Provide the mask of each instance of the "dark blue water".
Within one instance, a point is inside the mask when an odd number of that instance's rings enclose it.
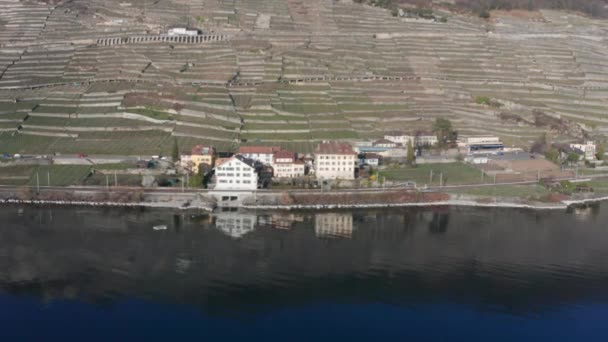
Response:
[[[173,340],[192,337],[201,340],[274,340],[301,341],[339,339],[363,340],[462,341],[480,340],[505,341],[538,340],[563,341],[603,341],[608,339],[608,210],[594,207],[564,212],[456,209],[368,211],[324,213],[225,213],[197,216],[158,211],[7,207],[0,209],[0,336],[14,340]],[[168,225],[166,231],[153,231],[153,225]]]

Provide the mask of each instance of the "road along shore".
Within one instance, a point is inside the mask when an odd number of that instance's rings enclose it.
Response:
[[[414,207],[457,206],[492,208],[517,208],[539,210],[564,210],[571,206],[584,205],[608,200],[608,196],[589,195],[583,198],[570,198],[552,201],[532,201],[528,199],[513,197],[479,196],[443,193],[439,191],[429,192],[419,192],[414,190],[392,189],[381,192],[373,191],[368,192],[341,190],[322,192],[300,192],[278,191],[259,193],[250,193],[238,201],[224,203],[217,194],[192,192],[146,191],[123,190],[111,192],[106,190],[63,188],[47,189],[38,193],[30,188],[16,187],[12,188],[4,187],[0,191],[0,204],[52,205],[71,206],[121,207],[160,208],[182,210],[212,211],[218,207],[236,207],[252,210],[319,210]]]

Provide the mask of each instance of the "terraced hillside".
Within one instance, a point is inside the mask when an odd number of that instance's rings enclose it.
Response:
[[[394,17],[388,10],[357,4],[349,0],[136,0],[66,1],[0,0],[0,152],[49,154],[54,152],[128,155],[169,154],[175,138],[184,151],[197,143],[211,144],[222,150],[233,150],[241,144],[271,144],[308,152],[318,141],[328,139],[355,140],[378,138],[387,130],[428,128],[436,117],[449,117],[461,134],[497,134],[509,145],[527,146],[542,133],[553,128],[556,139],[571,140],[608,134],[608,22],[556,11],[542,11],[530,16],[496,15],[490,21],[445,12],[447,23]],[[203,30],[203,37],[167,37],[167,28],[187,25]],[[481,97],[488,97],[493,105],[478,104]],[[538,120],[539,112],[556,120]]]

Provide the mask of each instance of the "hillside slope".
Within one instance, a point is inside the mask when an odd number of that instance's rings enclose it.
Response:
[[[345,1],[319,0],[197,0],[124,1],[120,0],[51,2],[0,0],[0,152],[17,153],[170,154],[174,138],[184,150],[197,143],[209,143],[227,151],[241,144],[273,144],[309,152],[317,141],[328,139],[371,139],[381,136],[385,130],[427,128],[436,117],[450,117],[461,134],[499,134],[508,145],[526,146],[552,126],[557,139],[568,140],[608,133],[606,106],[608,95],[608,22],[555,11],[543,11],[524,17],[503,14],[488,22],[479,18],[449,14],[447,23],[393,17],[388,10]],[[204,30],[205,36],[196,38],[166,37],[168,27],[189,26]],[[486,96],[494,105],[478,104]],[[543,119],[548,115],[560,120],[538,120],[539,114]]]

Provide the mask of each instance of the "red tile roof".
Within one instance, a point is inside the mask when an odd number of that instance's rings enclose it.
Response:
[[[226,162],[230,160],[232,158],[228,157],[230,158],[218,158],[215,162],[215,166],[217,167]]]
[[[285,150],[283,150],[275,152],[273,158],[276,163],[277,158],[278,159],[290,159],[290,161],[289,163],[293,162],[296,158],[296,156],[294,152],[289,151]]]
[[[278,151],[280,151],[280,147],[276,146],[242,146],[240,147],[239,148],[239,153],[244,154],[272,154]]]
[[[213,147],[200,145],[197,145],[192,148],[191,153],[193,155],[214,155],[215,153],[215,149],[214,151]]]
[[[318,145],[315,150],[315,154],[330,154],[351,155],[356,154],[352,148],[351,144],[336,142],[325,142]]]

